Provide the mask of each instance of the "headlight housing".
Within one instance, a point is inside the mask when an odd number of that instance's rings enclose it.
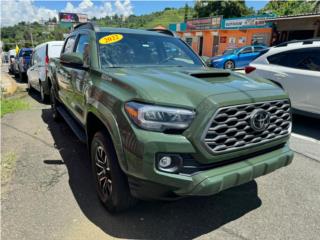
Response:
[[[162,132],[168,130],[183,130],[189,127],[195,115],[195,112],[190,110],[177,108],[157,106],[155,105],[146,104],[135,102],[127,102],[125,105],[125,110],[128,115],[133,122],[139,127],[147,130],[156,131]]]

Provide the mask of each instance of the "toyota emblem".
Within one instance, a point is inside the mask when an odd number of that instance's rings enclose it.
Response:
[[[256,131],[262,131],[266,129],[269,125],[270,121],[270,114],[266,111],[262,109],[255,109],[251,114],[250,118],[250,122],[251,128],[255,130]]]

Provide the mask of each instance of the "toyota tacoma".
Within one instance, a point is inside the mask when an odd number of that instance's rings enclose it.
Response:
[[[288,145],[291,128],[291,107],[287,94],[278,86],[267,80],[249,78],[239,73],[207,67],[202,59],[184,42],[168,30],[141,30],[98,27],[88,22],[75,27],[65,41],[60,57],[49,59],[49,77],[51,92],[52,115],[55,120],[63,118],[70,126],[78,138],[87,144],[99,198],[109,211],[114,212],[126,209],[140,199],[176,199],[188,196],[207,196],[247,182],[292,163],[293,154]]]

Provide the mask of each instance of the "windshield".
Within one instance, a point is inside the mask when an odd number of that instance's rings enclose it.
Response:
[[[101,33],[97,33],[97,39],[99,47],[99,54],[101,66],[103,68],[118,67],[130,67],[153,66],[185,66],[189,67],[196,66],[203,66],[202,62],[196,54],[179,39],[173,37],[142,34],[131,34]]]

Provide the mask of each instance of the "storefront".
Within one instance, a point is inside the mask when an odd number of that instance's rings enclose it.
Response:
[[[311,38],[315,38],[320,37],[320,13],[316,14],[301,15],[291,16],[284,16],[272,18],[268,19],[267,21],[273,24],[272,45],[275,45],[284,42],[292,40],[299,40]]]
[[[215,17],[196,19],[192,19],[188,20],[184,23],[172,24],[169,25],[169,29],[176,32],[179,36],[191,46],[199,55],[212,56],[214,52],[217,52],[219,42],[218,33],[221,25],[222,17],[218,16],[219,17]]]
[[[272,32],[271,23],[266,22],[266,19],[270,18],[270,16],[251,16],[253,17],[224,19],[221,17],[216,17],[200,19],[195,19],[189,20],[185,23],[174,24],[170,24],[169,29],[177,32],[178,35],[185,41],[200,55],[209,56],[209,57],[222,54],[227,49],[241,47],[246,45],[257,44],[257,43],[269,46]]]

